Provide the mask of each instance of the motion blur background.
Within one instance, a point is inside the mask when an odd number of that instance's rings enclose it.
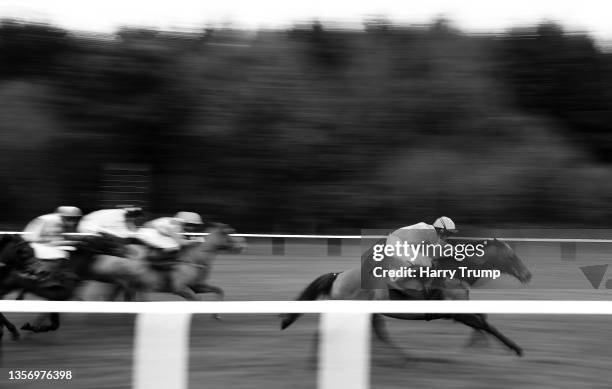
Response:
[[[137,188],[136,200],[144,205],[152,216],[186,210],[201,212],[205,219],[223,221],[244,232],[353,233],[363,228],[391,228],[446,214],[461,224],[485,226],[611,227],[612,208],[612,54],[586,33],[575,33],[552,21],[492,34],[465,33],[443,18],[420,26],[396,25],[380,17],[365,20],[362,29],[339,29],[332,24],[306,23],[287,29],[250,31],[221,27],[179,32],[124,27],[111,35],[89,34],[31,22],[4,20],[0,21],[0,228],[21,228],[31,218],[68,203],[90,211],[109,204],[117,193]],[[125,168],[141,180],[135,183],[123,178],[113,187],[113,171]]]

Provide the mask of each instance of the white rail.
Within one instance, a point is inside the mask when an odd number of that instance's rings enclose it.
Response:
[[[0,300],[0,312],[61,312],[138,313],[135,330],[132,389],[186,389],[188,385],[188,362],[191,313],[260,313],[301,312],[322,313],[319,325],[320,337],[318,375],[318,389],[332,389],[346,387],[357,389],[368,389],[370,381],[370,314],[379,312],[430,313],[473,313],[570,314],[600,314],[612,315],[612,301],[377,301],[306,301],[186,302],[138,302],[16,301]]]
[[[84,301],[0,300],[0,312],[40,312],[107,313],[156,313],[169,314],[192,313],[222,313],[273,314],[288,312],[317,313],[367,313],[386,312],[409,313],[471,313],[476,312],[496,314],[612,314],[612,301],[571,301],[509,300],[495,301],[491,300],[451,301],[356,301],[229,301],[217,302],[213,301],[197,302],[174,301],[156,302],[120,302]]]
[[[317,235],[295,234],[263,234],[237,233],[231,235],[235,236],[249,238],[268,238],[291,239],[345,239],[349,240],[354,239],[380,239],[386,237],[383,235]],[[612,243],[612,239],[569,238],[532,238],[510,237],[496,237],[500,240],[510,242],[521,242],[566,243]],[[490,239],[493,237],[454,237],[450,240],[483,240]],[[0,235],[26,235],[30,233],[20,231],[0,231]],[[185,233],[186,236],[205,236],[209,233]],[[85,233],[71,233],[65,235],[80,236],[87,236],[93,234]]]

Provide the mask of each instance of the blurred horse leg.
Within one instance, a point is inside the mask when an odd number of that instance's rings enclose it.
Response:
[[[444,299],[461,300],[469,300],[470,295],[470,291],[469,287],[463,281],[447,280],[445,282],[445,288],[441,291]],[[488,339],[485,335],[485,331],[474,327],[472,333],[466,344],[466,347],[488,346]],[[482,317],[486,324],[486,316],[482,315]],[[493,330],[498,331],[494,327]]]
[[[13,340],[19,340],[20,335],[17,329],[14,324],[9,321],[4,315],[0,313],[0,339],[2,338],[3,334],[3,328],[6,327],[9,331],[11,334]]]
[[[22,289],[16,297],[16,300],[24,300],[27,292],[25,291],[27,290]]]
[[[44,313],[40,314],[34,322],[34,324],[26,323],[20,328],[23,330],[30,331],[36,333],[54,331],[58,329],[60,325],[60,317],[59,313]],[[43,324],[47,316],[50,321],[48,324]]]
[[[173,293],[178,295],[189,301],[199,301],[200,299],[198,295],[189,287],[185,286],[175,289],[173,289]]]
[[[136,292],[134,288],[130,284],[130,283],[124,280],[119,280],[112,284],[112,289],[110,293],[107,298],[107,301],[116,301],[119,296],[123,294],[123,301],[136,301]]]
[[[408,360],[408,357],[401,348],[394,343],[390,337],[385,323],[384,318],[381,314],[372,314],[372,328],[373,332],[377,338],[387,345],[395,352],[401,356],[404,361]]]
[[[522,356],[523,354],[522,348],[504,335],[498,330],[487,322],[485,314],[456,314],[451,317],[456,321],[457,321],[467,325],[477,330],[480,330],[490,334],[496,338],[507,347],[515,352],[518,356]]]
[[[54,313],[50,313],[50,323],[49,328],[48,326],[49,331],[54,331],[58,329],[60,325],[60,314],[56,312],[52,312]]]
[[[112,286],[112,288],[111,292],[108,296],[107,301],[116,301],[116,300],[119,296],[125,290],[122,285],[116,284]]]
[[[213,293],[217,296],[217,301],[224,301],[224,290],[219,287],[204,283],[203,283],[191,288],[197,294]],[[219,321],[222,317],[218,314],[213,314],[213,318]]]
[[[224,299],[224,290],[219,287],[212,285],[204,283],[202,283],[193,287],[192,288],[192,289],[195,293],[200,294],[212,293],[216,294],[217,300],[219,301],[223,301]]]

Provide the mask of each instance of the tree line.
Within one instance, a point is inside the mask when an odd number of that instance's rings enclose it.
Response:
[[[468,35],[442,20],[425,27],[395,26],[382,20],[368,21],[363,30],[337,30],[314,23],[286,30],[252,32],[229,29],[208,29],[189,33],[125,28],[110,36],[87,35],[53,26],[4,20],[0,25],[0,172],[0,208],[5,226],[16,226],[61,204],[75,204],[88,211],[99,207],[104,165],[111,163],[132,163],[150,167],[152,173],[146,209],[153,215],[193,209],[209,220],[222,220],[245,232],[345,233],[364,228],[391,228],[446,215],[463,224],[486,226],[572,226],[609,227],[612,208],[612,111],[608,103],[612,89],[612,57],[587,34],[570,32],[551,22],[498,34]]]

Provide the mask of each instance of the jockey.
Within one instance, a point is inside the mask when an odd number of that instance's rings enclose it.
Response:
[[[138,220],[142,217],[143,212],[141,208],[129,206],[121,206],[114,209],[104,209],[96,211],[84,216],[78,225],[78,232],[96,234],[107,234],[118,238],[125,239],[136,238]]]
[[[191,244],[195,241],[185,237],[183,234],[198,231],[203,224],[201,216],[193,212],[179,212],[173,217],[161,217],[147,222],[144,227],[140,229],[140,239],[152,247],[160,250],[166,253],[175,253],[181,248]]]
[[[68,247],[61,247],[62,245],[67,246],[67,242],[62,234],[74,232],[82,213],[79,208],[72,206],[61,206],[56,209],[55,213],[46,214],[38,217],[30,222],[24,229],[24,239],[30,242],[37,258],[42,259],[56,259],[69,258]]]
[[[391,233],[387,238],[386,245],[395,247],[398,243],[403,246],[405,242],[412,247],[417,247],[417,245],[424,245],[441,246],[446,244],[446,239],[457,232],[455,224],[450,218],[443,216],[435,220],[432,226],[423,222],[401,228]],[[411,250],[408,256],[394,256],[393,259],[398,260],[401,266],[412,267],[432,267],[432,260],[431,256],[432,252]],[[390,289],[399,289],[400,291],[413,290],[421,290],[423,287],[427,291],[431,285],[430,280],[417,277],[401,277],[390,280],[389,285]],[[438,249],[438,253],[442,250]],[[418,283],[414,283],[415,279]]]

